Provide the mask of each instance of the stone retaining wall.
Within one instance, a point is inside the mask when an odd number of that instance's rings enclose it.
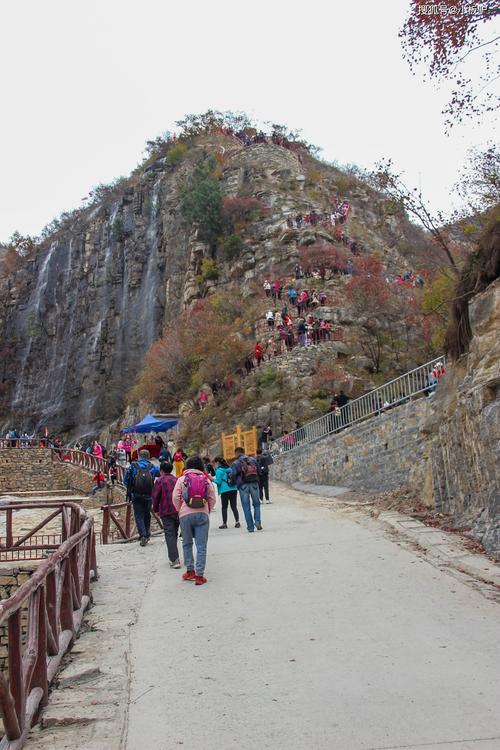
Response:
[[[318,441],[282,454],[276,458],[272,469],[274,478],[290,483],[297,481],[341,486],[360,491],[380,492],[398,487],[409,481],[410,473],[423,457],[424,447],[422,428],[430,406],[430,399],[420,398],[405,405],[389,411],[364,423]]]
[[[22,449],[6,448],[0,450],[0,493],[60,491],[69,489],[77,494],[89,494],[93,486],[93,472],[87,469],[67,463],[52,461],[51,449],[41,448],[30,448]],[[123,488],[115,486],[113,492],[114,502],[120,502],[125,496]]]

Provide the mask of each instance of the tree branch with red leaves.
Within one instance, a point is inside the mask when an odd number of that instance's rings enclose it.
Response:
[[[500,37],[497,33],[485,40],[482,36],[486,23],[491,23],[500,12],[500,7],[497,0],[446,0],[436,3],[425,0],[411,0],[409,15],[399,34],[402,41],[403,53],[414,73],[419,64],[427,65],[429,78],[453,81],[455,85],[450,101],[444,110],[448,129],[466,117],[479,116],[496,109],[498,99],[492,91],[485,92],[497,78],[500,69],[494,54]],[[481,73],[477,76],[463,69],[468,56],[482,49]]]

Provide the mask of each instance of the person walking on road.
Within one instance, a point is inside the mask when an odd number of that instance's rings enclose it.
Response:
[[[269,496],[269,467],[273,462],[272,456],[268,453],[263,453],[261,449],[258,449],[256,458],[258,473],[260,502],[264,503],[264,495],[266,504],[272,503]]]
[[[184,581],[195,581],[196,585],[206,584],[207,580],[204,575],[206,562],[207,545],[209,528],[209,513],[216,505],[216,496],[213,484],[205,473],[202,459],[198,456],[190,456],[186,462],[186,466],[183,476],[178,478],[173,492],[173,503],[179,515],[183,541],[184,562],[186,570],[182,577]],[[193,554],[193,539],[196,545],[196,563]]]
[[[248,532],[254,532],[255,528],[258,530],[262,530],[261,520],[258,471],[255,458],[245,455],[243,448],[237,447],[235,450],[236,459],[231,467],[231,473],[240,494],[240,498],[246,520]],[[253,515],[250,504],[251,499],[253,508]]]
[[[148,542],[150,538],[151,509],[153,488],[155,479],[159,476],[159,469],[149,461],[150,455],[148,449],[144,449],[139,452],[139,459],[131,463],[124,477],[124,483],[127,489],[127,500],[132,502],[137,530],[140,538],[140,545],[145,546]]]
[[[175,452],[173,456],[173,463],[176,477],[180,477],[184,470],[185,465],[185,461],[187,457],[182,448],[178,448]]]
[[[179,527],[179,516],[172,499],[174,489],[177,479],[172,474],[173,465],[169,462],[162,462],[160,465],[160,477],[154,485],[152,498],[153,504],[153,511],[159,515],[161,519],[164,531],[166,545],[171,568],[178,569],[181,567],[179,557],[178,546],[177,542]]]
[[[222,505],[222,525],[218,528],[227,530],[228,505],[230,505],[235,521],[235,528],[240,528],[239,515],[237,504],[237,489],[232,485],[228,484],[231,474],[231,470],[224,458],[219,456],[214,459],[214,463],[216,468],[214,481],[217,486]]]

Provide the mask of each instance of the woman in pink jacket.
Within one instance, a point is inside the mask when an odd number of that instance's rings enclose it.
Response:
[[[198,456],[192,456],[187,459],[185,471],[177,480],[172,497],[173,504],[179,515],[179,519],[182,532],[184,561],[186,571],[181,578],[186,581],[195,581],[195,585],[202,585],[208,581],[204,576],[209,528],[209,514],[216,504],[216,494],[212,481],[205,473],[202,459]],[[196,564],[193,555],[193,539],[196,545]]]
[[[93,448],[92,453],[93,451],[93,455],[99,459],[103,459],[103,453],[102,446],[96,441],[94,441]]]

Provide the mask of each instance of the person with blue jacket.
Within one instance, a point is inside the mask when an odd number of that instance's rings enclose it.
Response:
[[[231,474],[231,469],[223,457],[218,456],[214,459],[215,471],[214,483],[217,485],[218,493],[221,498],[222,512],[222,518],[223,522],[219,529],[227,529],[228,505],[230,504],[235,521],[235,528],[240,528],[239,515],[237,504],[237,488],[233,485],[228,484],[228,480]]]
[[[155,480],[159,475],[159,468],[150,462],[150,453],[146,448],[139,452],[139,460],[131,463],[124,477],[124,483],[127,489],[127,500],[132,502],[137,529],[140,539],[140,545],[144,546],[148,543],[150,536],[151,511],[153,488]]]

